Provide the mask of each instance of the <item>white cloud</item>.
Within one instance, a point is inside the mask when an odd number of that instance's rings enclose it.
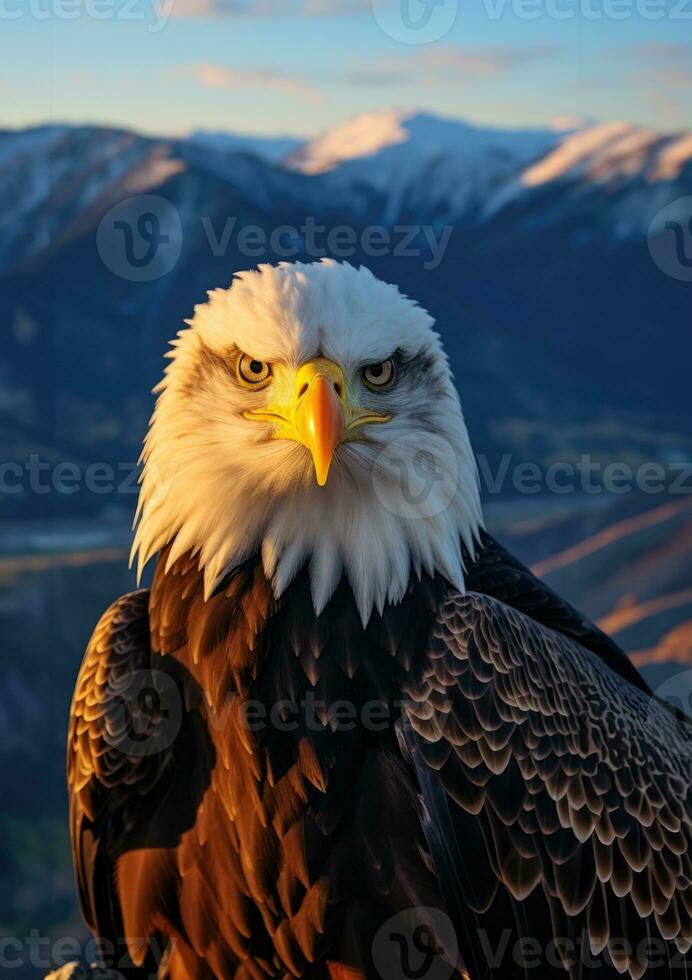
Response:
[[[347,75],[346,80],[356,84],[375,85],[402,84],[408,82],[419,84],[440,84],[452,81],[460,82],[478,80],[500,76],[514,69],[558,54],[560,50],[557,46],[537,46],[525,45],[521,47],[472,48],[461,46],[442,46],[412,53],[393,56],[357,67]]]
[[[261,89],[271,91],[281,95],[287,95],[309,104],[318,104],[322,99],[320,91],[303,78],[282,73],[271,69],[230,67],[208,63],[201,63],[174,70],[171,74],[175,77],[192,79],[206,88],[231,90],[238,89]]]

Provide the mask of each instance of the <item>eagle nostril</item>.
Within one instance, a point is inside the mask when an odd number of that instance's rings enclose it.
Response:
[[[307,382],[303,384],[298,392],[298,400],[302,399],[308,389],[309,386]]]
[[[342,394],[342,385],[338,382],[334,382],[334,388],[336,393],[339,398],[341,398]]]

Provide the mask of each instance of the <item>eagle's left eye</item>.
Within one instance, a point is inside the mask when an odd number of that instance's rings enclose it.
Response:
[[[363,370],[363,377],[366,384],[372,388],[380,388],[388,386],[394,381],[394,361],[390,358],[384,361],[368,365]]]
[[[240,358],[238,364],[238,375],[240,380],[247,385],[255,387],[265,384],[269,381],[271,374],[271,369],[269,363],[252,358],[250,355],[244,354]]]

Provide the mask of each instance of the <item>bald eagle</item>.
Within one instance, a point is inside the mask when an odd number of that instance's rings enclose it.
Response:
[[[81,666],[71,709],[68,768],[73,854],[84,919],[101,942],[104,963],[131,977],[205,978],[595,977],[683,977],[692,936],[691,733],[684,720],[655,699],[621,650],[484,532],[475,462],[447,360],[427,312],[364,268],[324,261],[261,267],[237,275],[230,288],[213,291],[174,341],[145,443],[133,553],[140,568],[156,555],[153,585],[117,599],[97,624]]]

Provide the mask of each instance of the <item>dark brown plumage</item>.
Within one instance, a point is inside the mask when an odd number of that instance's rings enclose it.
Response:
[[[160,557],[152,589],[123,597],[108,610],[94,632],[79,675],[72,708],[68,754],[72,839],[82,907],[89,927],[115,944],[129,937],[125,972],[183,978],[381,976],[373,941],[389,918],[412,907],[440,909],[452,920],[462,956],[449,944],[439,957],[445,977],[464,963],[472,977],[566,976],[559,954],[545,948],[556,936],[577,943],[585,929],[596,951],[606,950],[617,968],[639,976],[686,976],[681,949],[692,940],[690,729],[656,701],[618,648],[488,537],[468,572],[469,594],[460,597],[441,579],[414,579],[404,602],[373,615],[365,630],[345,580],[319,618],[313,612],[307,575],[301,574],[277,601],[256,559],[230,574],[206,603],[196,561],[185,555],[164,575],[166,555]],[[533,968],[516,964],[515,942],[533,936],[541,946]],[[647,964],[646,937],[665,941],[660,971]],[[570,976],[608,977],[612,972],[601,957],[597,967],[573,966]]]

